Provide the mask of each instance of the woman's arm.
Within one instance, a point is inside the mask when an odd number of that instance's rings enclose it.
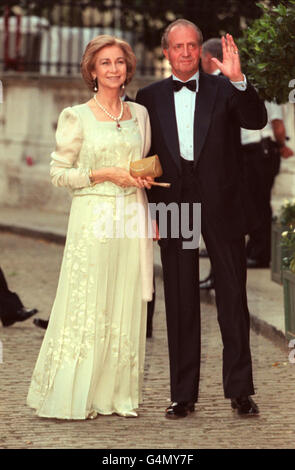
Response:
[[[79,116],[72,108],[68,107],[61,112],[59,118],[56,133],[56,150],[51,154],[50,173],[52,182],[55,186],[62,187],[66,187],[74,189],[90,186],[89,171],[83,168],[77,168],[76,164],[81,148],[83,140],[83,132]]]
[[[109,181],[121,187],[127,187],[134,186],[139,188],[143,188],[145,180],[141,178],[134,178],[130,175],[129,171],[123,168],[119,167],[108,167],[104,168],[98,169],[90,171],[90,180],[92,184],[98,184],[107,181]]]

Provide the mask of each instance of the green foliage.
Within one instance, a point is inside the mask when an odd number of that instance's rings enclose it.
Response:
[[[284,203],[281,207],[280,215],[279,220],[281,224],[290,227],[287,231],[283,232],[281,238],[282,262],[282,269],[288,269],[295,273],[295,210],[295,198],[293,201],[287,200]]]
[[[295,198],[293,201],[287,200],[286,199],[284,203],[281,207],[279,219],[279,222],[284,226],[289,226],[291,229],[295,227]]]
[[[281,239],[282,261],[282,268],[284,269],[288,269],[294,273],[295,273],[295,228],[294,230],[286,231],[282,233]]]
[[[289,0],[275,6],[267,7],[263,4],[256,4],[263,12],[262,16],[254,21],[251,26],[245,30],[243,37],[238,40],[238,44],[240,51],[243,70],[249,79],[256,88],[263,99],[270,101],[275,100],[278,104],[288,102],[289,96],[291,90],[289,86],[290,81],[295,78],[295,0]]]

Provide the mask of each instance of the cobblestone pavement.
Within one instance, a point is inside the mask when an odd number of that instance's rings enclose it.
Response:
[[[147,347],[144,392],[144,401],[140,408],[140,415],[135,420],[116,416],[102,417],[92,421],[67,421],[37,418],[25,403],[30,379],[44,333],[33,325],[32,319],[8,328],[0,327],[0,339],[3,345],[3,361],[0,365],[0,448],[34,448],[153,449],[252,448],[294,448],[295,436],[294,424],[295,410],[295,365],[288,361],[289,350],[281,349],[265,338],[252,332],[251,337],[256,397],[261,413],[260,417],[241,418],[231,411],[229,401],[224,399],[222,390],[221,363],[222,348],[214,304],[202,303],[202,359],[200,397],[196,412],[183,420],[169,421],[164,417],[164,409],[169,403],[169,372],[162,281],[157,278],[157,297],[153,338],[147,341]],[[39,317],[47,318],[54,298],[63,250],[63,246],[6,233],[0,233],[1,264],[11,289],[19,294],[26,306],[39,308]]]

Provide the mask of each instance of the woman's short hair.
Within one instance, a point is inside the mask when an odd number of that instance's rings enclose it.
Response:
[[[197,32],[198,36],[198,42],[199,46],[201,46],[203,41],[203,36],[201,30],[192,22],[188,20],[184,19],[178,19],[168,25],[164,31],[161,42],[162,48],[163,49],[168,49],[169,47],[169,34],[173,27],[179,26],[192,27]]]
[[[127,73],[126,78],[125,84],[127,85],[131,80],[135,72],[136,66],[136,58],[130,45],[126,41],[114,37],[109,35],[99,35],[92,39],[88,44],[83,55],[81,63],[81,71],[83,78],[87,85],[89,89],[93,90],[93,78],[91,73],[94,68],[95,57],[98,52],[105,47],[114,46],[120,47],[123,52],[126,62]]]

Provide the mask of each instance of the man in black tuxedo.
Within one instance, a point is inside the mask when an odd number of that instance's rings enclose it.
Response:
[[[177,20],[166,28],[162,44],[164,53],[172,67],[173,76],[151,85],[139,91],[136,100],[148,109],[152,128],[152,152],[158,154],[163,168],[163,176],[158,180],[172,183],[170,189],[155,187],[148,191],[150,203],[202,203],[202,233],[214,270],[218,318],[223,341],[223,380],[225,397],[231,399],[232,407],[242,414],[258,414],[258,407],[250,396],[254,394],[251,357],[249,342],[249,315],[246,293],[245,233],[247,232],[242,183],[242,165],[236,150],[236,126],[254,129],[262,128],[266,123],[266,110],[253,87],[247,81],[241,70],[238,51],[231,35],[222,38],[223,52],[223,62],[213,59],[225,77],[212,76],[199,71],[199,61],[201,53],[202,33],[194,24],[186,20]],[[187,416],[195,407],[198,397],[200,370],[200,314],[198,248],[184,249],[183,237],[176,239],[169,236],[160,240],[167,321],[172,404],[166,409],[166,418],[177,418]]]

